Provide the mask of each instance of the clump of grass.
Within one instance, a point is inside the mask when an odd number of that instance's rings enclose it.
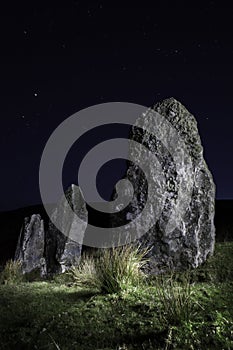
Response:
[[[72,267],[67,273],[68,276],[70,276],[76,286],[91,288],[95,288],[99,289],[99,282],[97,278],[97,274],[95,260],[93,256],[86,254],[82,256],[80,263],[76,266],[72,266]]]
[[[25,281],[24,280],[24,276],[23,276],[21,263],[18,261],[8,260],[6,263],[3,270],[0,275],[0,283],[3,284],[13,284],[17,283]]]
[[[84,286],[95,287],[104,293],[116,293],[126,289],[130,286],[134,285],[140,282],[144,275],[141,269],[145,265],[146,261],[145,256],[148,252],[138,247],[133,247],[129,245],[124,245],[126,246],[103,249],[98,256],[95,257],[85,256],[79,266],[72,268],[70,272],[72,275],[76,284]]]
[[[108,293],[115,293],[126,289],[130,286],[137,284],[144,276],[142,268],[147,262],[145,258],[147,251],[139,248],[141,247],[133,247],[129,245],[125,245],[125,246],[104,250],[97,261],[97,265],[96,268],[98,277],[100,281],[101,291]]]
[[[170,276],[162,275],[157,277],[156,285],[157,295],[161,306],[160,319],[165,325],[174,326],[178,325],[184,322],[188,322],[190,320],[194,313],[197,303],[193,298],[193,293],[191,289],[190,277],[189,273],[183,274],[182,282],[178,282],[179,277],[176,273],[171,273]],[[198,303],[199,307],[202,306]]]

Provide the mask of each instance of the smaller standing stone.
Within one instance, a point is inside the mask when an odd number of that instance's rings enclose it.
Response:
[[[87,226],[87,219],[88,215],[84,198],[80,189],[78,186],[73,185],[66,191],[65,195],[56,206],[52,213],[52,219],[60,225],[62,232],[49,220],[48,230],[44,230],[44,222],[38,213],[24,219],[24,223],[20,233],[15,255],[15,260],[22,262],[23,273],[29,273],[33,271],[39,271],[41,276],[47,276],[66,271],[73,265],[77,264],[81,256],[83,234]],[[71,207],[71,212],[68,208]]]
[[[30,217],[26,217],[24,220],[24,223],[21,230],[15,254],[15,260],[22,262],[22,273],[29,273],[35,270],[39,271],[41,275],[46,275],[46,267],[44,255],[44,241],[45,237],[44,226],[44,222],[39,214],[34,214]]]
[[[86,204],[79,186],[71,185],[66,192],[65,195],[57,205],[52,214],[53,220],[59,224],[65,234],[61,233],[55,225],[51,221],[49,224],[49,228],[46,234],[46,248],[45,255],[48,268],[47,271],[50,274],[64,272],[74,265],[78,263],[81,256],[82,245],[83,244],[72,239],[74,232],[77,232],[77,237],[81,235],[83,240],[83,234],[87,226],[88,215],[86,207]],[[75,214],[82,220],[82,223],[79,222]],[[68,209],[68,204],[72,208],[72,213]]]

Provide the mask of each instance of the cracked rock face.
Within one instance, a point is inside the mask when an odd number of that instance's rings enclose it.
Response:
[[[147,220],[155,223],[142,237],[141,233],[147,222],[141,220],[134,228],[138,237],[138,241],[144,247],[150,248],[148,268],[149,272],[156,274],[171,269],[180,269],[199,266],[213,253],[215,238],[214,215],[215,187],[212,176],[203,157],[203,149],[198,131],[196,120],[181,103],[171,97],[155,105],[142,116],[138,118],[130,133],[130,139],[144,145],[147,151],[133,147],[129,149],[129,155],[136,159],[140,159],[142,163],[147,163],[150,185],[139,166],[129,162],[126,178],[134,185],[134,196],[128,207],[128,211],[124,218],[115,216],[114,225],[118,226],[135,218],[144,208],[148,198],[148,192],[152,191],[152,203],[148,210]],[[154,161],[147,158],[148,150],[155,156]],[[156,133],[151,132],[156,125],[159,124]],[[153,111],[157,112],[162,116],[161,120]],[[161,206],[161,210],[149,209]],[[127,194],[127,187],[124,194]]]

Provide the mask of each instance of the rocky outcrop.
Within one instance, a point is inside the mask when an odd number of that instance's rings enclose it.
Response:
[[[148,270],[153,273],[158,273],[170,269],[179,269],[199,266],[213,253],[215,238],[214,215],[215,186],[210,172],[203,156],[203,149],[198,131],[196,120],[181,103],[171,98],[155,105],[144,114],[138,118],[131,131],[130,139],[146,147],[137,148],[133,144],[129,152],[129,159],[136,160],[138,164],[129,163],[126,177],[132,184],[134,188],[134,196],[124,215],[115,215],[114,226],[121,226],[124,220],[127,232],[127,224],[141,214],[146,206],[147,216],[136,222],[134,227],[135,235],[142,247],[150,248],[149,256]],[[141,234],[151,221],[151,226],[145,234]],[[147,172],[146,177],[141,168],[145,168]],[[126,196],[129,189],[124,188]],[[153,156],[148,159],[150,152]]]
[[[24,219],[24,223],[21,230],[15,254],[15,260],[20,261],[22,265],[22,269],[24,273],[29,273],[33,271],[39,271],[41,275],[45,275],[46,271],[46,264],[44,256],[45,242],[45,238],[44,223],[39,214],[35,214],[30,217],[31,218],[27,217]]]
[[[27,273],[38,270],[42,276],[63,272],[70,268],[73,265],[78,263],[81,255],[82,244],[74,240],[75,236],[74,233],[76,232],[80,239],[79,230],[83,234],[85,227],[87,224],[87,212],[84,199],[78,186],[72,185],[66,192],[64,197],[52,212],[53,222],[59,222],[61,228],[64,234],[50,221],[47,229],[45,231],[43,221],[39,215],[32,215],[31,218],[26,218],[19,237],[15,255],[15,260],[19,260],[22,264],[23,273]],[[82,228],[80,225],[80,221],[76,218],[75,212],[82,221]],[[69,204],[73,211],[70,213],[68,209]]]

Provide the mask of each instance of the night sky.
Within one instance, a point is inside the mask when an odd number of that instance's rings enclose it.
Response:
[[[161,100],[172,96],[183,103],[196,117],[204,148],[204,154],[217,186],[217,199],[233,199],[233,193],[233,132],[232,97],[233,75],[233,12],[219,1],[185,1],[156,1],[150,2],[92,1],[65,1],[57,2],[23,1],[1,5],[0,17],[1,55],[1,132],[0,136],[1,168],[1,191],[0,210],[9,210],[34,204],[40,203],[38,176],[41,155],[47,139],[60,123],[75,112],[92,105],[112,101],[130,102],[149,106]],[[112,130],[104,128],[81,140],[73,153],[73,159],[67,158],[64,180],[64,186],[76,180],[77,165],[90,147],[102,140],[114,136],[116,132],[121,136],[127,137],[128,130],[122,128]],[[106,199],[116,178],[121,176],[123,167],[119,160],[105,166],[100,173],[98,186]]]

